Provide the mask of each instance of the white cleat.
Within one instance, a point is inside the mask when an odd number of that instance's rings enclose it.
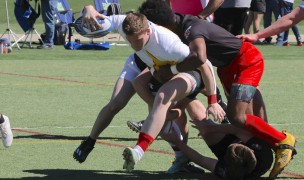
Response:
[[[3,117],[4,121],[1,125],[0,123],[0,130],[2,138],[3,146],[7,148],[10,147],[13,141],[13,134],[11,129],[10,122],[8,117],[4,115],[0,115]]]

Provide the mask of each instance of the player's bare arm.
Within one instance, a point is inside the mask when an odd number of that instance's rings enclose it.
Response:
[[[217,102],[216,97],[215,82],[211,71],[207,63],[205,63],[207,60],[206,51],[206,47],[205,42],[203,38],[197,38],[195,39],[189,43],[189,47],[191,51],[196,57],[198,59],[204,63],[198,68],[201,72],[202,78],[204,82],[206,91],[206,95],[208,96],[208,104],[207,113],[209,113],[213,115],[215,120],[219,120],[220,121],[224,119],[225,113],[223,109],[221,107]]]

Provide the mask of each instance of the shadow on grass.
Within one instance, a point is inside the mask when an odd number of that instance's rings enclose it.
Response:
[[[213,180],[220,179],[210,173],[198,174],[182,173],[173,175],[165,174],[162,170],[162,172],[155,171],[151,172],[147,171],[136,171],[136,170],[131,173],[127,173],[124,171],[107,171],[99,170],[101,171],[91,170],[79,170],[59,169],[44,169],[40,170],[24,170],[24,172],[30,173],[44,177],[31,176],[33,177],[24,177],[20,179],[25,180],[34,180],[38,179],[47,180],[82,180],[86,179],[91,180],[99,180],[106,179],[104,180],[121,179],[143,179],[147,180],[166,179],[211,179]]]
[[[14,139],[38,139],[55,140],[84,140],[88,137],[80,136],[74,136],[56,135],[40,134],[37,134],[33,135],[20,135],[14,136]],[[137,135],[136,138],[132,138],[110,137],[100,137],[96,140],[104,140],[121,141],[137,141]]]
[[[84,140],[88,137],[86,136],[71,136],[59,135],[41,134],[35,134],[31,135],[18,135],[14,136],[14,139],[39,139],[56,140]],[[131,141],[137,141],[137,139],[138,135],[136,134],[133,138],[127,137],[129,138],[117,137],[98,137],[97,140],[103,140],[120,141],[126,141],[124,142]],[[198,137],[190,137],[187,139],[201,139]],[[156,140],[162,140],[162,139],[158,137]]]
[[[154,172],[134,170],[132,173],[127,173],[124,171],[114,171],[92,170],[81,170],[59,169],[38,169],[34,170],[26,170],[22,171],[32,174],[36,175],[29,177],[15,178],[13,179],[32,180],[82,180],[86,179],[91,180],[99,180],[106,179],[104,180],[127,179],[142,179],[149,180],[172,179],[194,179],[215,180],[219,180],[221,179],[209,172],[207,173],[182,173],[171,175],[173,174],[167,174],[162,171],[152,171]],[[301,179],[303,178],[291,177],[279,177],[276,179]],[[266,177],[262,177],[258,178],[253,179],[255,180],[264,180],[269,179]]]

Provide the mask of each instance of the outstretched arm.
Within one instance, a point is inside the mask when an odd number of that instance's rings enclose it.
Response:
[[[202,155],[190,147],[178,138],[177,134],[176,136],[174,129],[173,132],[168,134],[164,134],[163,133],[162,138],[169,142],[171,142],[175,144],[191,161],[204,168],[212,172],[214,172],[218,160],[205,156]]]
[[[299,22],[304,19],[304,4],[302,2],[302,5],[303,7],[299,7],[295,8],[292,12],[284,16],[275,22],[270,26],[260,31],[255,34],[238,35],[237,37],[244,39],[242,40],[253,42],[258,40],[259,39],[275,35],[285,31]]]

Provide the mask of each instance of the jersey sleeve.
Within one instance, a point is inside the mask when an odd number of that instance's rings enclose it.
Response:
[[[178,63],[184,61],[184,60],[188,55],[189,57],[190,51],[190,50],[188,46],[181,41],[179,40],[177,40],[173,42],[168,50],[171,55],[171,59],[172,59],[176,62]]]
[[[127,15],[110,15],[112,16],[108,16],[112,23],[113,30],[111,31],[118,33],[124,37],[125,35],[122,29],[122,24],[126,16]]]

